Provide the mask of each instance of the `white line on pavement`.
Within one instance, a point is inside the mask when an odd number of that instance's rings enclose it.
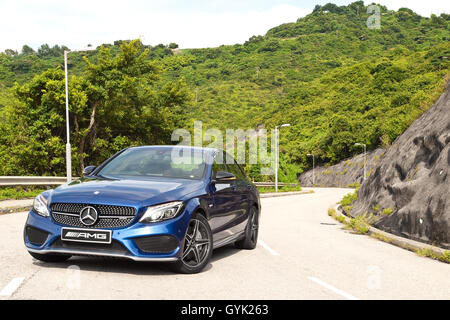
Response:
[[[308,277],[308,279],[340,295],[350,300],[359,300],[359,299],[347,293],[342,290],[336,288],[314,277]]]
[[[278,255],[280,254],[271,248],[261,240],[258,240],[258,244],[259,244],[273,255],[276,256],[280,256]]]
[[[0,296],[11,296],[19,287],[24,280],[26,278],[22,277],[18,277],[11,280],[0,292]]]

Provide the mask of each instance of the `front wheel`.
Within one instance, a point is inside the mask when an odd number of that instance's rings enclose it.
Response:
[[[245,233],[245,237],[241,240],[237,241],[235,244],[237,248],[246,249],[253,249],[256,247],[257,243],[259,224],[259,219],[258,212],[257,208],[253,206],[250,210],[249,215],[249,219],[246,228]]]
[[[173,264],[174,271],[181,273],[191,274],[200,272],[208,263],[211,259],[213,247],[213,241],[212,232],[206,218],[200,214],[195,213],[189,222],[186,232],[183,253],[181,259]]]

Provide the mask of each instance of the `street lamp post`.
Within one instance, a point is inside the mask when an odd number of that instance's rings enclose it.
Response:
[[[312,183],[314,187],[315,183],[315,158],[314,154],[307,154],[307,156],[311,156],[313,160],[313,183]]]
[[[278,131],[279,131],[278,127],[282,128],[283,127],[288,127],[291,125],[289,124],[283,124],[280,126],[275,126],[275,137],[276,141],[275,148],[276,148],[275,153],[275,191],[278,192],[278,176],[279,158],[279,136]]]
[[[366,180],[366,144],[362,143],[355,143],[355,146],[363,146],[364,148],[364,175],[363,180]]]
[[[78,50],[64,50],[64,58],[65,80],[65,88],[66,120],[66,170],[67,182],[70,182],[72,179],[72,173],[71,156],[70,133],[69,112],[68,89],[68,80],[67,59],[68,53],[73,52],[88,51],[95,50],[95,48],[89,48],[91,47]]]

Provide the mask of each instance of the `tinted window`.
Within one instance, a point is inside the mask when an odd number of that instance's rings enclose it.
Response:
[[[228,168],[228,172],[232,173],[238,179],[243,180],[247,180],[246,176],[245,175],[233,157],[229,154],[225,152],[224,153],[224,159],[226,159],[227,166]]]
[[[212,165],[213,177],[215,177],[217,172],[220,171],[228,172],[229,170],[226,164],[218,163],[216,159],[215,159]]]
[[[228,164],[229,172],[230,172],[236,176],[236,178],[240,179],[241,180],[246,180],[246,178],[245,176],[239,167],[237,163],[233,163],[235,164]]]

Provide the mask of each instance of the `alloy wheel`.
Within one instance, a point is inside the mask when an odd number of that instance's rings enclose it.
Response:
[[[204,222],[194,218],[190,221],[186,232],[184,248],[182,259],[183,263],[189,267],[194,268],[200,265],[207,258],[210,248],[210,241],[208,237],[207,227],[204,224]]]
[[[250,224],[250,230],[251,240],[254,244],[257,240],[258,230],[258,216],[256,210],[252,210],[252,216]]]

